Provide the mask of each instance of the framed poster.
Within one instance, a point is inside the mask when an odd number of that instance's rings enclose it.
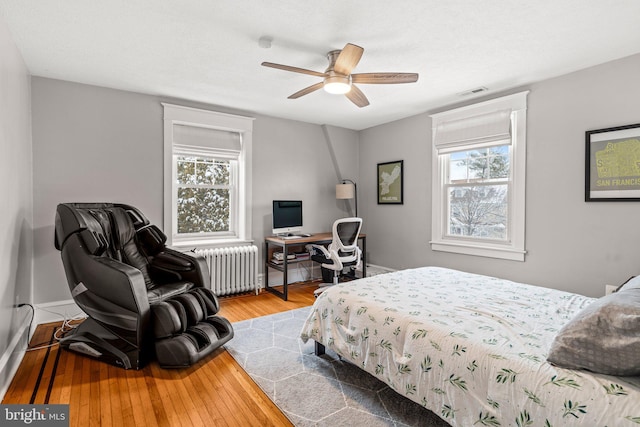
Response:
[[[585,201],[640,201],[640,123],[631,125],[596,130],[586,131]]]
[[[378,204],[403,204],[403,160],[383,163],[377,164],[378,194]]]

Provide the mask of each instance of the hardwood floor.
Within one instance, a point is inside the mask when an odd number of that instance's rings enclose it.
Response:
[[[3,400],[3,404],[69,404],[71,426],[210,426],[292,426],[290,422],[224,349],[217,350],[215,354],[189,368],[173,370],[160,368],[154,361],[139,371],[123,369],[63,350],[55,345],[49,348],[27,352]],[[269,293],[222,298],[220,314],[233,322],[312,305],[317,283],[304,283],[289,286],[289,301],[284,301]],[[34,343],[53,342],[53,335],[59,324],[38,325],[31,342],[33,347]]]

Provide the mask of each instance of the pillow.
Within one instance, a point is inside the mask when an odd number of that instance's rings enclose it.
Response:
[[[619,291],[601,298],[584,308],[559,331],[551,346],[547,359],[551,363],[560,367],[572,369],[583,369],[598,373],[621,376],[629,376],[640,375],[640,279],[628,281]]]
[[[630,278],[625,282],[617,288],[615,292],[619,292],[620,291],[624,288],[625,289],[635,289],[640,288],[640,276],[633,276]]]

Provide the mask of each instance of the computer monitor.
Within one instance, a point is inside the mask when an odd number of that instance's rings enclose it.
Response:
[[[282,234],[293,233],[302,231],[303,222],[302,209],[302,201],[280,200],[273,200],[273,235]]]

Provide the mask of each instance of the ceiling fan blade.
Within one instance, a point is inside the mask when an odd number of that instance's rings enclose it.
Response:
[[[334,67],[334,71],[341,74],[349,75],[358,63],[363,55],[364,49],[361,47],[353,44],[347,43],[338,56],[335,63]]]
[[[301,90],[289,96],[288,99],[295,99],[313,92],[323,87],[323,82],[320,82],[308,87]]]
[[[268,62],[262,62],[262,66],[274,68],[283,70],[293,72],[321,77],[326,77],[326,74],[322,72],[318,72],[311,70],[290,66],[279,64]]]
[[[365,73],[353,74],[351,75],[353,83],[366,84],[388,84],[411,83],[418,81],[418,73],[398,73],[386,72],[384,73]]]
[[[344,95],[356,105],[361,108],[370,104],[368,100],[361,90],[352,84],[350,91]]]

